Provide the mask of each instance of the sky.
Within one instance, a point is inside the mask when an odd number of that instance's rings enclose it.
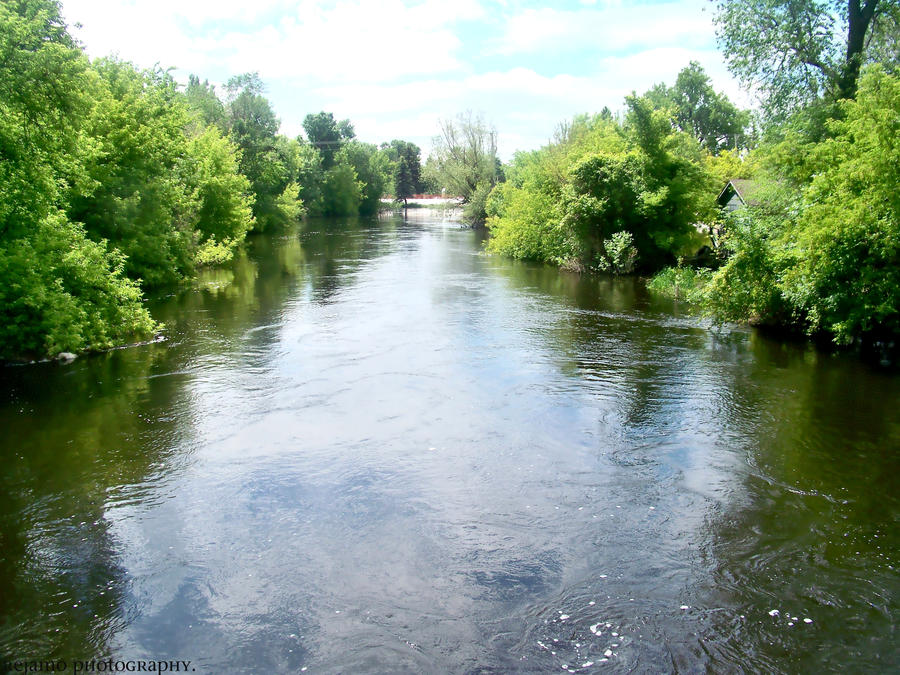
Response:
[[[204,0],[63,0],[63,13],[91,58],[115,54],[142,67],[171,67],[177,80],[184,83],[192,73],[219,85],[238,73],[258,71],[266,86],[266,94],[281,121],[281,134],[300,135],[304,115],[324,110],[352,121],[359,139],[376,144],[396,138],[416,142],[427,156],[440,122],[470,109],[498,128],[500,157],[507,159],[516,151],[545,146],[559,123],[577,114],[622,109],[625,94],[645,91],[658,82],[674,83],[677,73],[693,59],[703,66],[716,88],[744,108],[750,101],[728,72],[716,44],[712,2],[708,0],[562,0],[553,3],[501,0]]]

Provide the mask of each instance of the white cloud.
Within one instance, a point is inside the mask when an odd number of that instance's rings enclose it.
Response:
[[[682,44],[688,41],[694,44],[710,43],[715,35],[710,15],[701,11],[702,6],[695,2],[670,2],[661,4],[630,4],[624,5],[608,3],[601,9],[561,10],[550,8],[527,9],[509,19],[503,34],[492,47],[494,53],[505,55],[523,54],[549,50],[570,52],[584,49],[607,52],[619,51],[639,46]]]
[[[402,14],[402,3],[397,2],[394,12],[384,14],[382,5],[368,4],[342,4],[327,12],[318,7],[286,17],[276,26],[268,26],[251,34],[232,32],[220,39],[221,50],[228,54],[227,61],[232,71],[259,70],[266,77],[277,78],[281,77],[309,81],[355,81],[360,82],[389,81],[401,76],[446,72],[462,66],[455,55],[461,42],[450,29],[438,24],[431,18],[432,28],[413,29],[413,16],[422,12]]]
[[[141,66],[174,65],[181,80],[190,72],[221,82],[238,73],[257,70],[268,85],[267,94],[283,123],[282,134],[298,135],[305,114],[325,109],[352,120],[360,138],[374,143],[401,137],[415,142],[427,151],[440,119],[468,109],[479,111],[499,129],[501,153],[507,158],[517,149],[530,149],[545,144],[557,124],[575,114],[623,107],[623,97],[634,89],[641,93],[657,82],[674,83],[675,75],[692,60],[700,61],[717,87],[742,106],[747,100],[727,72],[720,54],[714,48],[711,18],[704,0],[681,0],[650,5],[604,0],[570,11],[551,9],[501,10],[480,0],[459,0],[451,6],[439,0],[219,0],[129,0],[104,4],[95,0],[63,0],[66,18],[85,24],[77,33],[93,57],[115,52]],[[493,30],[500,37],[485,43],[483,36]],[[468,21],[479,22],[479,31],[470,34]]]
[[[93,57],[114,53],[145,67],[158,61],[186,72],[205,72],[223,67],[230,74],[259,70],[264,79],[287,78],[302,81],[374,82],[391,80],[404,76],[447,72],[462,67],[456,53],[462,43],[452,29],[457,22],[479,18],[485,13],[477,0],[460,0],[450,10],[446,4],[430,0],[407,6],[402,0],[385,0],[375,3],[362,0],[340,0],[334,4],[318,0],[259,0],[251,2],[201,0],[194,2],[132,0],[124,3],[101,3],[85,0],[69,0],[63,10],[70,21],[84,24],[77,34]]]

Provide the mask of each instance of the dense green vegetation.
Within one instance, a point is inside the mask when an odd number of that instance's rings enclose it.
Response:
[[[283,226],[303,216],[373,215],[387,193],[404,202],[419,191],[440,192],[463,199],[465,221],[490,228],[489,251],[576,269],[617,274],[660,272],[650,287],[696,302],[715,318],[784,326],[846,342],[900,334],[900,227],[898,131],[900,3],[896,0],[787,0],[719,1],[716,16],[720,40],[733,73],[761,95],[762,106],[753,120],[715,89],[699,64],[691,62],[670,86],[662,83],[626,98],[624,112],[580,116],[560,126],[551,144],[500,164],[495,128],[471,112],[443,121],[424,168],[419,147],[399,139],[377,146],[357,140],[352,123],[324,111],[305,116],[303,137],[286,138],[257,73],[247,73],[228,80],[221,93],[195,75],[182,87],[163,69],[142,70],[115,58],[88,59],[62,22],[58,0],[0,0],[0,361],[104,348],[149,337],[160,328],[142,304],[145,290],[190,280],[200,267],[229,261],[249,233]],[[716,194],[732,178],[752,179],[757,190],[747,207],[727,216],[715,207]]]
[[[838,344],[900,336],[900,143],[900,79],[895,71],[899,63],[900,3],[889,0],[834,2],[756,0],[718,2],[719,37],[733,72],[760,93],[763,104],[755,121],[711,88],[708,78],[696,62],[683,69],[672,87],[660,83],[642,96],[628,96],[625,118],[616,120],[608,111],[562,125],[553,143],[537,151],[517,154],[506,172],[508,181],[495,187],[487,201],[490,251],[577,268],[615,273],[656,272],[649,288],[696,303],[713,318],[778,326],[828,337]],[[713,200],[729,179],[752,179],[755,192],[744,208],[729,214],[717,212]]]
[[[900,78],[875,65],[861,75],[855,100],[842,100],[838,106],[839,116],[825,121],[823,141],[810,141],[799,120],[785,131],[782,139],[759,148],[757,179],[761,183],[760,201],[737,213],[727,222],[727,263],[712,277],[704,299],[708,311],[719,318],[793,327],[813,334],[827,332],[836,342],[847,344],[860,337],[877,338],[900,334],[900,197],[896,191],[900,180]]]
[[[719,12],[720,37],[735,74],[763,92],[763,139],[751,156],[745,175],[754,178],[759,188],[752,202],[726,220],[723,249],[724,265],[714,273],[700,300],[706,312],[720,320],[737,320],[784,327],[828,337],[838,344],[884,340],[900,335],[900,202],[897,191],[900,167],[900,80],[895,70],[900,61],[900,4],[894,0],[835,2],[793,2],[758,0],[750,3],[721,2]],[[773,34],[770,28],[774,21],[780,28]]]
[[[308,138],[288,138],[277,133],[280,125],[256,73],[231,78],[221,98],[210,84],[192,75],[186,87],[180,87],[166,70],[142,70],[112,57],[90,61],[67,31],[56,0],[1,0],[0,5],[0,221],[0,360],[49,356],[65,351],[95,350],[149,337],[160,328],[143,306],[143,291],[191,278],[199,266],[227,262],[249,233],[283,225],[303,215],[351,215],[376,213],[381,196],[419,180],[419,149],[399,140],[380,148],[357,141],[351,124],[324,112],[307,116],[304,126]]]
[[[714,212],[715,183],[703,144],[673,124],[675,109],[649,95],[627,97],[628,114],[620,122],[607,111],[592,117],[580,117],[559,128],[554,142],[539,151],[517,154],[506,172],[507,181],[494,188],[487,203],[488,225],[491,231],[490,250],[523,258],[552,262],[570,268],[626,273],[636,269],[653,270],[699,248],[699,236],[693,224],[711,218]]]

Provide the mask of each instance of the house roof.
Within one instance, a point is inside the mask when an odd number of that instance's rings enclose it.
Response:
[[[717,198],[720,204],[725,203],[730,200],[732,196],[732,192],[738,196],[742,203],[752,205],[756,203],[754,196],[757,192],[759,188],[759,184],[755,181],[748,179],[741,179],[735,178],[729,180],[724,187]]]

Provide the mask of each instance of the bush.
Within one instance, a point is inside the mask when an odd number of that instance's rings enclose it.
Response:
[[[599,259],[598,268],[602,271],[618,275],[631,273],[634,269],[638,254],[637,249],[635,248],[632,233],[625,231],[615,232],[611,238],[604,240],[603,247],[605,255]]]
[[[766,214],[761,209],[748,209],[731,216],[727,221],[723,245],[731,254],[727,262],[711,278],[704,297],[706,311],[719,320],[771,325],[792,323],[790,307],[785,299],[779,282],[788,261],[782,254],[779,242],[787,217],[785,213]]]
[[[733,255],[714,276],[707,291],[708,310],[721,320],[740,320],[792,326],[810,333],[828,333],[840,345],[871,335],[900,334],[900,169],[900,78],[873,66],[861,77],[856,101],[841,101],[842,119],[826,122],[829,139],[811,143],[795,133],[766,151],[777,180],[758,197],[761,203],[740,213],[727,226],[726,245]]]
[[[248,179],[239,173],[239,149],[215,127],[208,127],[201,134],[190,141],[191,170],[188,179],[196,191],[199,201],[196,230],[200,246],[195,259],[200,264],[210,264],[227,261],[232,257],[234,248],[240,244],[253,226],[252,206],[253,200]]]
[[[463,205],[462,219],[471,226],[483,225],[486,221],[487,215],[486,205],[493,186],[489,183],[481,183],[473,192],[468,202]]]
[[[648,289],[659,294],[696,304],[702,303],[705,297],[705,292],[713,271],[704,268],[696,269],[688,267],[679,266],[677,267],[667,267],[652,277],[647,284]]]
[[[136,283],[123,275],[124,258],[120,252],[107,250],[105,244],[90,241],[80,226],[67,221],[62,213],[46,217],[28,236],[0,244],[0,359],[9,360],[27,357],[49,357],[64,351],[75,352],[108,348],[129,340],[145,338],[161,327],[151,319],[141,301],[141,291]]]

